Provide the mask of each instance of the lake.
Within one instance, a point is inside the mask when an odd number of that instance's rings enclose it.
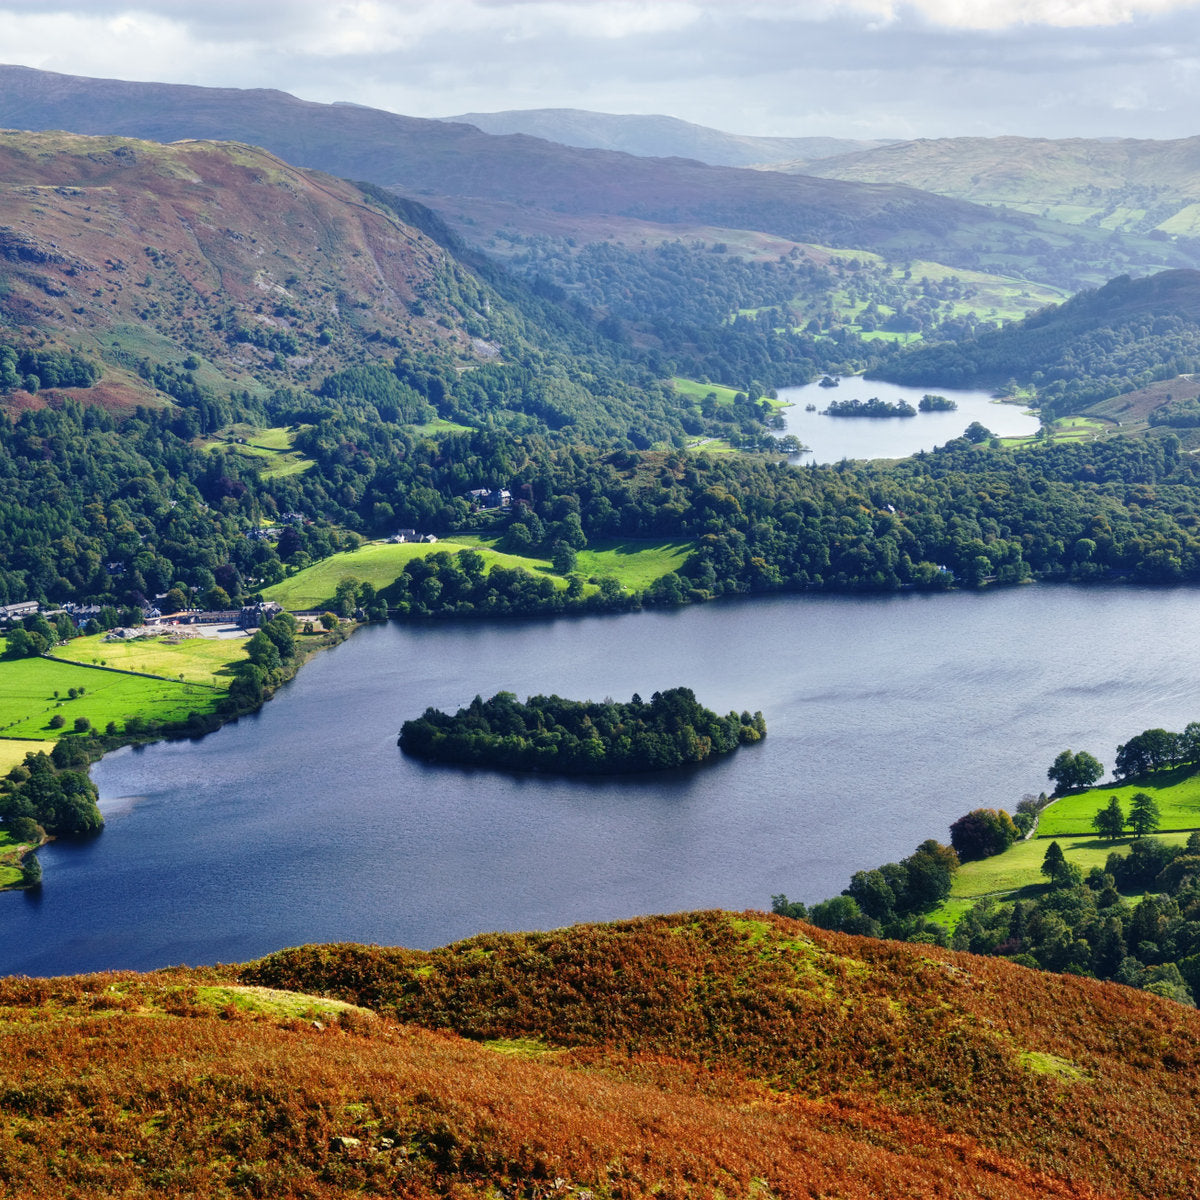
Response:
[[[93,767],[109,826],[93,841],[44,848],[45,885],[37,894],[0,894],[0,973],[44,974],[248,959],[293,943],[350,940],[430,947],[484,930],[536,928],[704,907],[767,908],[775,892],[812,902],[840,891],[853,871],[902,857],[929,835],[947,841],[949,822],[974,806],[1008,806],[1046,786],[1046,769],[1060,749],[1088,749],[1110,766],[1116,744],[1146,727],[1180,728],[1200,715],[1197,687],[1200,610],[1195,591],[1029,586],[1000,592],[866,597],[786,596],[637,614],[534,622],[371,626],[314,660],[261,711],[202,739],[117,751]],[[404,758],[395,745],[399,725],[430,705],[452,709],[499,690],[621,700],[677,685],[689,685],[710,708],[764,711],[767,739],[702,770],[629,779],[569,780],[429,766]]]
[[[782,410],[787,432],[795,435],[811,451],[793,461],[826,463],[849,459],[870,459],[903,457],[932,449],[962,435],[971,422],[978,421],[998,437],[1032,436],[1041,423],[1021,405],[996,401],[989,392],[903,386],[855,377],[842,377],[837,388],[823,388],[819,383],[779,389],[778,397],[792,406]],[[959,407],[953,412],[918,413],[912,418],[853,418],[825,416],[823,411],[833,400],[867,400],[874,397],[894,403],[906,399],[915,409],[926,391],[954,400]],[[815,412],[805,412],[807,405],[816,405]]]

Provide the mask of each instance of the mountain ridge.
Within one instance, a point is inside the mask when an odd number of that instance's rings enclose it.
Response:
[[[571,108],[543,108],[466,113],[442,118],[446,121],[469,124],[491,134],[522,133],[581,148],[618,150],[641,156],[690,158],[713,165],[746,167],[824,158],[887,145],[887,139],[856,139],[825,137],[778,137],[735,134],[660,114],[611,114]]]
[[[472,243],[485,245],[492,228],[472,213],[473,205],[505,207],[504,220],[519,230],[541,211],[657,222],[666,225],[707,225],[775,234],[797,241],[880,251],[898,258],[928,258],[964,266],[1019,257],[1032,278],[1093,284],[1124,269],[1196,265],[1185,248],[1065,226],[898,186],[712,166],[688,160],[642,158],[620,152],[569,148],[524,135],[488,135],[468,125],[414,118],[356,106],[316,104],[280,93],[91,79],[0,66],[0,124],[141,137],[162,141],[196,138],[230,139],[260,145],[289,161],[348,178],[368,180],[436,206]]]

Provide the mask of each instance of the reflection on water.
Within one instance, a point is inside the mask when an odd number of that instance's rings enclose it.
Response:
[[[109,826],[94,842],[49,845],[40,852],[45,882],[40,897],[0,895],[0,972],[48,973],[246,959],[305,941],[350,940],[429,947],[488,929],[549,928],[573,922],[706,907],[763,907],[779,891],[810,902],[841,891],[853,870],[901,857],[972,807],[1007,806],[1046,787],[1045,769],[1062,748],[1087,749],[1111,766],[1114,747],[1145,727],[1181,728],[1200,713],[1190,646],[1200,645],[1200,610],[1194,591],[1028,587],[992,593],[858,597],[781,597],[660,612],[539,622],[371,626],[312,662],[261,711],[205,738],[115,752],[93,767]],[[701,771],[624,779],[577,780],[438,768],[406,759],[395,746],[399,725],[429,705],[451,709],[500,690],[590,698],[644,696],[681,684],[718,711],[763,709],[769,737]]]
[[[792,406],[783,410],[787,433],[794,434],[811,451],[793,461],[826,463],[849,459],[897,458],[932,449],[962,435],[971,422],[979,421],[996,436],[1029,436],[1037,431],[1040,421],[1019,405],[997,402],[988,392],[909,387],[855,377],[843,377],[836,388],[822,388],[819,383],[779,390],[779,398]],[[874,396],[892,403],[905,399],[915,408],[926,391],[954,400],[959,407],[953,412],[918,413],[915,417],[897,418],[832,417],[823,414],[831,400],[868,400]],[[811,405],[816,411],[805,411]]]

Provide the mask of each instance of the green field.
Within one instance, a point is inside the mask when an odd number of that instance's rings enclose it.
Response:
[[[414,434],[432,435],[459,432],[473,432],[473,427],[454,422],[439,417],[430,422],[405,427]]]
[[[207,441],[206,446],[210,451],[220,449],[227,453],[255,460],[265,477],[281,477],[300,473],[312,467],[311,461],[293,448],[296,437],[303,427],[263,427],[244,424],[237,424],[227,428],[219,435]]]
[[[1019,841],[1002,854],[964,864],[955,873],[950,898],[931,914],[930,919],[952,930],[974,902],[986,897],[1007,901],[1032,898],[1043,893],[1050,886],[1040,870],[1050,839],[1040,837],[1026,841]],[[1095,866],[1103,868],[1112,852],[1127,852],[1132,839],[1124,838],[1112,843],[1093,837],[1056,837],[1067,861],[1080,867],[1085,875]],[[1189,836],[1187,832],[1161,834],[1161,840],[1170,845],[1183,845]]]
[[[394,582],[410,560],[442,552],[454,554],[471,547],[483,555],[488,572],[495,566],[520,567],[534,573],[549,575],[560,586],[566,588],[566,579],[555,574],[549,559],[507,553],[496,548],[504,543],[499,536],[461,534],[433,544],[421,543],[409,544],[369,543],[351,551],[332,556],[263,591],[264,596],[294,611],[320,608],[332,602],[338,583],[348,576],[381,590]],[[579,553],[576,571],[586,579],[613,577],[627,590],[641,591],[661,577],[680,568],[692,548],[692,543],[669,540],[601,539]]]
[[[23,762],[27,753],[37,751],[44,752],[47,748],[45,742],[40,740],[0,738],[0,774],[5,774],[14,767]]]
[[[232,677],[230,664],[245,660],[245,638],[223,639],[193,637],[172,641],[179,635],[165,634],[150,638],[105,642],[104,635],[78,638],[53,650],[55,658],[91,666],[100,665],[196,683],[226,688]]]
[[[615,578],[629,591],[643,591],[658,579],[680,568],[694,547],[690,541],[648,541],[629,539],[625,540],[597,540],[577,554],[577,572],[586,578],[610,576]]]
[[[1142,791],[1152,796],[1159,807],[1162,830],[1200,830],[1200,773],[1189,767],[1156,773],[1151,780],[1117,786],[1102,786],[1056,800],[1041,813],[1038,829],[1038,837],[1055,837],[1069,835],[1089,835],[1093,833],[1092,820],[1097,810],[1107,805],[1110,796],[1117,795],[1124,811],[1128,816],[1132,794]]]
[[[714,395],[718,404],[725,405],[733,405],[739,389],[713,383],[702,383],[680,377],[673,377],[668,381],[678,393],[700,401],[710,394]]]
[[[151,679],[39,657],[0,661],[0,733],[9,738],[54,740],[71,729],[77,717],[87,717],[93,727],[103,731],[111,720],[121,727],[127,718],[137,716],[159,722],[185,720],[191,711],[212,712],[223,693],[222,689],[164,679]],[[65,719],[63,731],[51,729],[48,722],[56,713]],[[70,688],[84,688],[84,694],[75,700],[66,699]]]
[[[484,557],[489,571],[495,564],[510,567],[520,566],[531,571],[551,569],[548,560],[496,552],[487,542],[495,539],[457,538],[433,543],[368,543],[355,550],[334,555],[263,591],[264,598],[275,601],[290,610],[305,610],[323,607],[332,602],[338,584],[343,578],[351,577],[380,589],[389,585],[399,576],[409,561],[441,552],[457,553],[469,548],[477,549]]]
[[[0,828],[0,889],[10,887],[21,882],[23,873],[17,863],[19,861],[15,843],[10,835]]]

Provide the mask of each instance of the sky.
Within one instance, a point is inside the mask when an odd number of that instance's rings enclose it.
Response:
[[[1174,138],[1200,133],[1200,0],[692,0],[91,0],[70,4],[46,0],[0,0],[0,61],[78,75],[244,88],[277,88],[314,101],[347,101],[424,117],[527,108],[569,107],[620,113],[660,113],[731,132],[762,135],[891,138],[995,135]]]

